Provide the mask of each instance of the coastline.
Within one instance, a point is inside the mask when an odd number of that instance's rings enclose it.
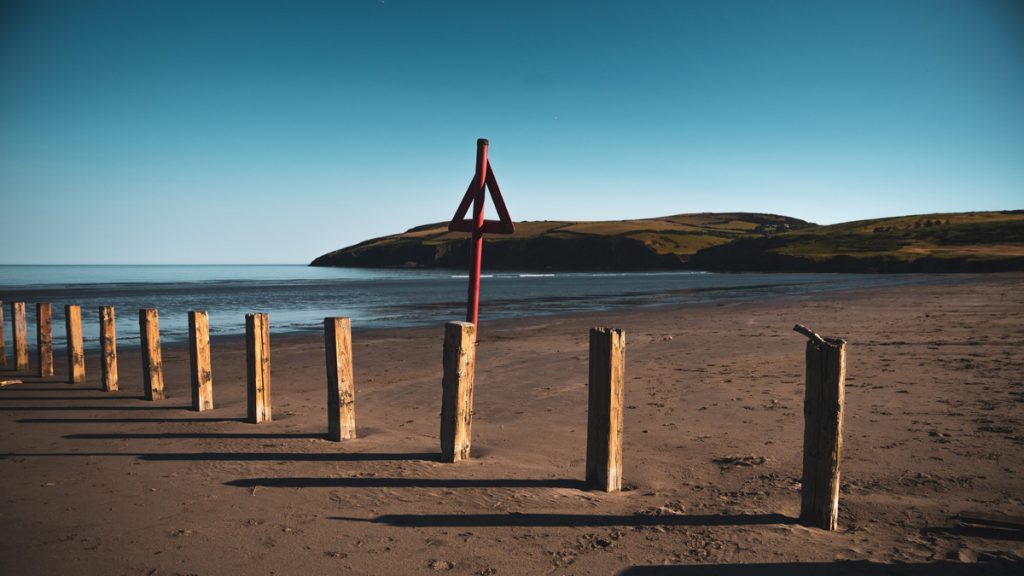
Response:
[[[86,349],[98,350],[98,306],[115,307],[120,341],[132,345],[138,344],[138,326],[134,316],[140,308],[158,308],[163,343],[186,342],[188,310],[207,310],[213,336],[244,333],[244,315],[253,312],[270,313],[273,334],[318,333],[324,316],[348,316],[356,328],[374,328],[431,326],[464,316],[466,277],[438,272],[408,272],[295,270],[301,267],[240,267],[224,273],[221,267],[187,267],[143,272],[144,282],[123,283],[135,268],[122,270],[92,269],[65,276],[67,266],[19,277],[22,287],[0,287],[2,301],[53,302],[55,325],[61,326],[65,302],[82,306]],[[485,275],[481,313],[483,323],[501,319],[640,309],[716,301],[758,300],[811,292],[892,285],[964,282],[984,275],[929,275],[706,273],[693,272],[524,274],[493,272]],[[63,330],[54,333],[54,345],[63,346]],[[52,284],[58,276],[65,282],[95,281],[89,284]],[[28,324],[34,324],[35,307],[28,305]]]
[[[616,573],[660,564],[720,566],[772,562],[801,566],[849,559],[864,571],[1011,574],[1024,562],[1024,543],[960,530],[953,516],[967,509],[1024,516],[1020,470],[1024,470],[1021,371],[1024,364],[1024,274],[999,274],[948,283],[862,289],[747,301],[483,321],[479,343],[473,459],[453,465],[436,462],[442,326],[353,330],[358,439],[338,444],[322,440],[326,392],[320,335],[271,335],[273,423],[245,424],[244,353],[240,336],[217,337],[213,344],[214,412],[188,412],[188,355],[183,344],[164,346],[168,401],[142,402],[137,346],[120,349],[121,392],[98,392],[98,358],[88,355],[85,386],[60,384],[64,368],[60,349],[55,378],[0,388],[0,477],[7,488],[0,571],[7,573],[226,573],[257,569],[282,573],[422,573],[449,566],[452,574]],[[804,339],[790,330],[795,322],[849,341],[846,426],[839,532],[826,533],[797,526]],[[581,490],[586,412],[587,329],[599,325],[619,325],[627,334],[624,490],[616,495]]]

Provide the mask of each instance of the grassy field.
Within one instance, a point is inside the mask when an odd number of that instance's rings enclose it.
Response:
[[[794,229],[802,229],[813,225],[801,220],[775,215],[735,213],[705,213],[677,215],[659,218],[611,221],[531,221],[517,222],[515,234],[509,235],[487,235],[488,242],[516,241],[540,237],[569,239],[584,236],[613,236],[637,239],[658,253],[689,256],[704,248],[727,243],[739,238]],[[419,226],[403,233],[374,239],[355,245],[361,249],[412,242],[433,245],[445,244],[465,239],[467,234],[460,232],[448,232],[448,222]]]
[[[779,254],[819,260],[842,255],[857,257],[888,257],[907,260],[928,256],[939,258],[1000,258],[1010,256],[1024,256],[1024,211],[1009,211],[919,215],[859,221],[810,228],[779,235],[782,245],[771,250]]]

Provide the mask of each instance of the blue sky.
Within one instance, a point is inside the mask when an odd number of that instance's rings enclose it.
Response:
[[[514,219],[621,219],[706,211],[775,212],[822,223],[910,213],[1024,208],[1024,2],[971,0],[839,1],[436,2],[414,1],[281,2],[8,0],[0,4],[0,193],[3,209],[1,263],[305,263],[323,252],[410,227],[450,218],[472,174],[476,138],[490,138],[493,166]]]

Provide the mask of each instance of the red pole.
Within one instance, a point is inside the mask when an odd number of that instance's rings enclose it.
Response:
[[[478,320],[478,314],[483,238],[485,187],[488,163],[488,139],[478,139],[477,149],[473,211],[473,227],[471,245],[467,314],[467,321],[476,325]]]

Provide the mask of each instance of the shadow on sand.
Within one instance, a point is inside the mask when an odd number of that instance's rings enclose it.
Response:
[[[188,453],[139,453],[117,452],[53,452],[51,453],[10,453],[0,456],[0,458],[25,457],[38,458],[55,457],[132,457],[145,461],[263,461],[278,462],[282,461],[327,462],[407,460],[437,461],[441,456],[437,453],[296,453],[274,452],[210,452]],[[252,487],[253,485],[270,486],[275,480],[322,480],[320,479],[270,479],[250,479],[227,482],[228,485]],[[352,479],[355,480],[378,480],[372,478]],[[337,479],[343,481],[350,479]]]
[[[1024,541],[1024,531],[1018,530],[1005,529],[996,527],[958,525],[960,526],[938,527],[930,527],[922,529],[921,533],[926,536],[955,537],[971,537],[998,540],[1017,541]]]
[[[116,392],[112,392],[107,396],[17,396],[6,394],[0,395],[0,402],[48,401],[66,401],[89,400],[143,400],[143,397],[138,395],[131,395],[119,394]]]
[[[165,406],[162,405],[158,406],[0,406],[0,411],[142,411],[165,410],[189,410],[191,406]]]
[[[761,564],[713,564],[678,566],[637,566],[619,572],[618,576],[821,576],[888,575],[969,576],[1019,574],[1023,564],[1010,562],[988,562],[973,564],[966,564],[948,561],[885,564],[867,561],[839,561],[828,562]]]
[[[190,432],[182,433],[171,432],[167,433],[84,433],[64,435],[63,439],[82,440],[134,440],[157,439],[285,439],[312,439],[325,438],[326,433],[244,433]]]
[[[777,514],[703,515],[672,515],[668,516],[638,515],[556,514],[511,513],[507,514],[463,514],[385,515],[374,518],[330,517],[337,520],[367,522],[406,527],[593,527],[641,526],[725,526],[774,524],[781,525],[797,523],[797,519]],[[503,486],[503,481],[480,481],[484,487]],[[574,482],[576,488],[582,486],[583,482]],[[357,480],[381,480],[369,478]]]
[[[188,423],[211,422],[215,423],[230,422],[246,422],[246,418],[203,418],[188,417],[184,418],[26,418],[17,420],[16,423],[45,424],[100,424],[141,423]]]
[[[437,453],[296,453],[255,452],[247,453],[219,453],[209,452],[202,453],[140,454],[138,459],[152,461],[304,461],[314,462],[318,461],[331,462],[366,461],[407,461],[411,460],[430,461],[438,461],[441,456]],[[232,481],[224,484],[237,485],[232,482],[244,482],[247,487],[260,480],[252,480]],[[276,479],[266,479],[271,482]],[[259,484],[265,486],[269,484]]]
[[[417,478],[348,477],[331,478],[317,477],[284,477],[282,478],[254,478],[234,480],[224,483],[230,486],[250,488],[258,487],[279,488],[562,488],[585,489],[583,481],[568,479],[441,479]],[[419,459],[439,461],[439,454],[429,454],[430,458],[416,458]],[[364,456],[379,456],[371,453]]]

